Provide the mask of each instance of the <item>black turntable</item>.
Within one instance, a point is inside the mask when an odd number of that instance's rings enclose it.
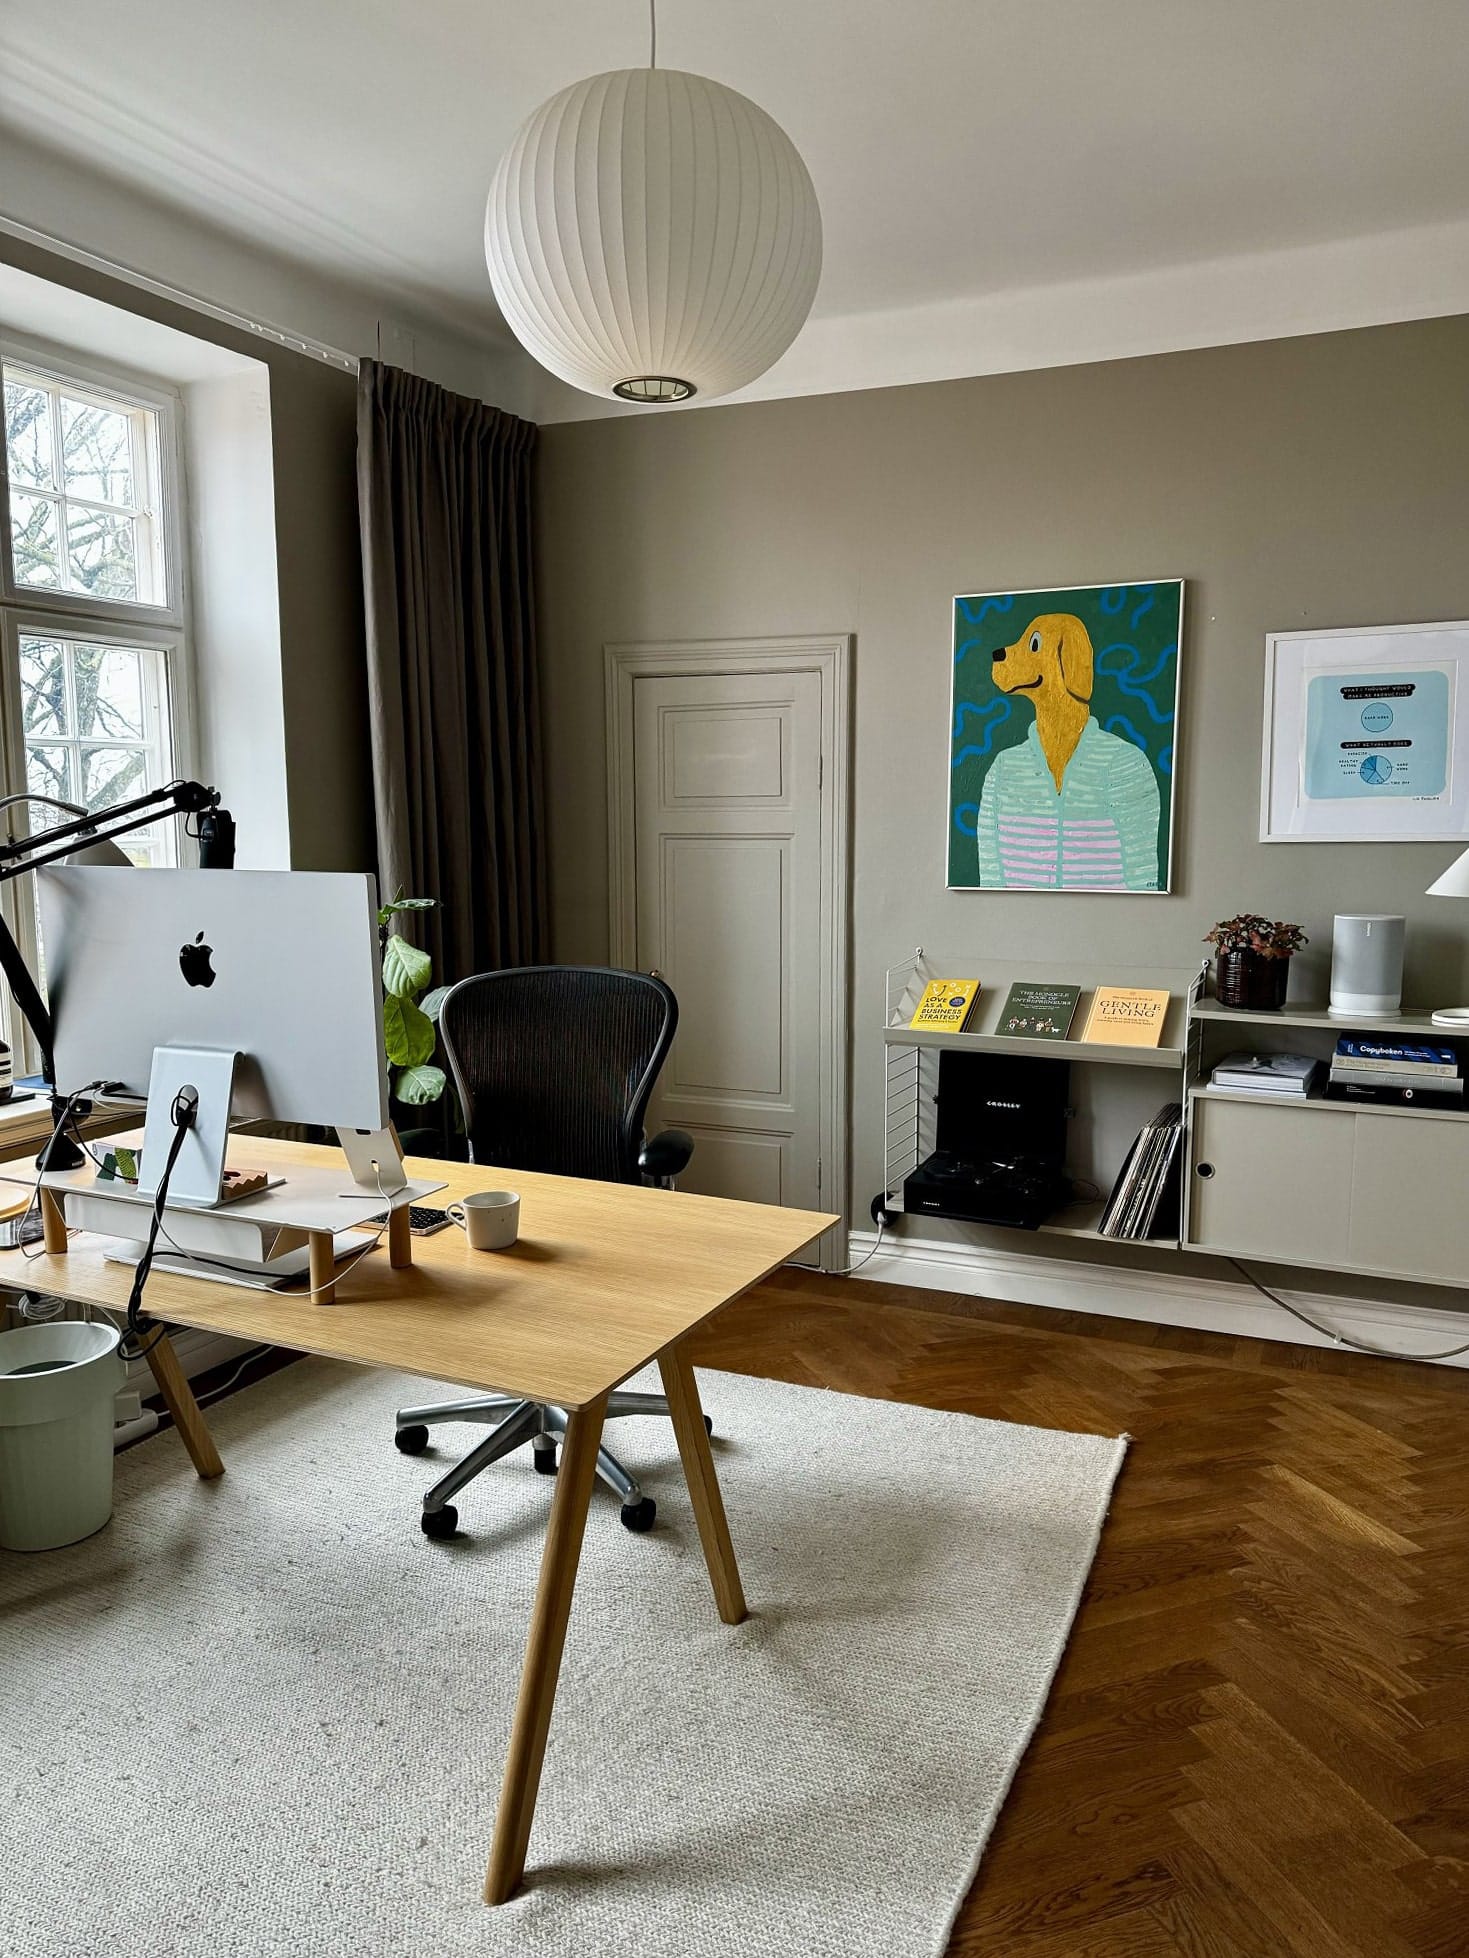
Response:
[[[934,1152],[904,1181],[904,1211],[1035,1230],[1069,1199],[1070,1186],[1064,1172],[1070,1067],[1065,1061],[948,1050],[940,1055]]]

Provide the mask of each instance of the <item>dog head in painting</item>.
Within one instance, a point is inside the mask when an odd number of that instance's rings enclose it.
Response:
[[[1053,613],[1036,616],[1014,643],[995,649],[992,655],[994,684],[1003,694],[1027,693],[1035,707],[1038,738],[1059,792],[1066,768],[1086,725],[1093,688],[1094,658],[1092,643],[1083,622],[1074,615]]]

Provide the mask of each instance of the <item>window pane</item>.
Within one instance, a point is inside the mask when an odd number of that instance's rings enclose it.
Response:
[[[68,732],[64,642],[22,634],[19,642],[23,729],[27,737],[65,736]]]
[[[73,733],[84,739],[140,741],[144,738],[141,656],[132,650],[77,643],[72,646],[76,724]]]
[[[40,388],[6,380],[4,388],[4,407],[9,473],[12,487],[31,486],[54,487],[50,403],[48,395]]]
[[[57,504],[48,499],[12,490],[10,501],[15,583],[32,587],[54,589],[60,586],[57,529]]]
[[[36,793],[74,802],[78,800],[71,775],[70,760],[73,751],[61,746],[26,743],[27,786]],[[40,827],[45,825],[33,819],[33,826]]]
[[[132,519],[68,506],[68,586],[96,597],[131,600],[138,598]]]
[[[131,507],[133,503],[131,419],[127,414],[61,396],[63,487],[69,495]]]
[[[139,749],[103,748],[84,749],[80,750],[80,799],[90,810],[101,810],[142,793],[147,786],[149,752]]]

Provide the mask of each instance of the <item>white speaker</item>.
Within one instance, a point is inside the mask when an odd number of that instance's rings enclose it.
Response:
[[[1397,1013],[1401,1005],[1405,920],[1401,915],[1337,915],[1334,922],[1329,1014],[1342,1018],[1385,1017]]]

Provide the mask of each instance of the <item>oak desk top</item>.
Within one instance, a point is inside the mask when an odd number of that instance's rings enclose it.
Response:
[[[422,1160],[408,1162],[408,1173],[444,1181],[436,1202],[443,1206],[475,1190],[504,1186],[521,1194],[520,1239],[509,1252],[474,1252],[457,1226],[412,1241],[412,1268],[391,1269],[385,1240],[341,1278],[336,1302],[315,1306],[304,1293],[261,1291],[154,1269],[147,1286],[147,1310],[159,1320],[575,1409],[608,1391],[838,1221],[834,1216],[661,1190]],[[0,1256],[0,1280],[115,1310],[124,1309],[133,1276],[130,1267],[106,1261],[103,1239],[78,1232],[65,1255]],[[241,1135],[230,1156],[238,1168],[266,1167],[289,1177],[291,1166],[341,1159],[338,1151]]]

